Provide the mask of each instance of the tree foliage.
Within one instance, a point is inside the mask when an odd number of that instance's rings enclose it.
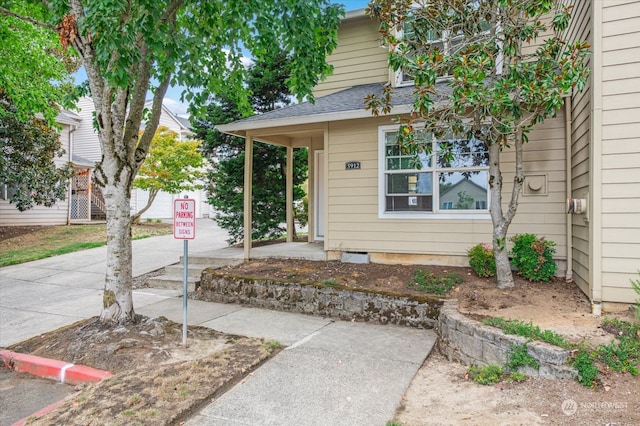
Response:
[[[582,41],[568,42],[563,37],[570,23],[572,7],[559,0],[432,0],[424,2],[372,0],[367,12],[379,20],[383,43],[389,47],[389,63],[393,70],[404,72],[411,77],[414,90],[411,118],[401,120],[400,143],[417,153],[424,149],[413,138],[415,124],[420,123],[437,138],[449,132],[482,142],[489,154],[490,211],[493,224],[493,245],[497,266],[498,285],[505,288],[513,285],[506,246],[507,231],[516,211],[523,180],[522,149],[533,126],[554,115],[563,106],[563,98],[575,90],[581,90],[588,79],[587,57],[589,45]],[[516,154],[516,170],[512,192],[505,211],[502,202],[503,181],[500,165],[500,151],[512,147]],[[392,87],[387,87],[381,96],[369,95],[365,101],[374,114],[390,112]]]
[[[200,152],[200,140],[180,141],[178,134],[164,126],[160,126],[157,131],[152,141],[150,150],[133,183],[133,187],[148,191],[149,195],[147,203],[142,209],[133,216],[133,221],[137,223],[143,213],[149,209],[160,191],[174,194],[199,188],[198,180],[205,176],[201,169],[204,165],[204,159]]]
[[[325,0],[198,1],[170,0],[145,1],[77,0],[53,0],[46,3],[46,16],[41,17],[28,7],[32,2],[25,0],[2,2],[0,14],[17,17],[26,22],[36,22],[43,28],[56,28],[63,46],[74,50],[82,61],[95,107],[95,124],[102,151],[102,161],[98,164],[94,175],[104,194],[107,211],[107,263],[101,319],[106,322],[124,323],[134,320],[132,286],[130,195],[133,181],[147,154],[159,123],[163,98],[169,85],[181,85],[187,88],[183,97],[196,108],[206,102],[210,95],[229,87],[241,110],[248,110],[247,90],[242,84],[246,71],[242,64],[244,48],[252,57],[259,58],[270,48],[281,45],[291,56],[291,75],[287,81],[290,88],[298,97],[312,97],[311,88],[332,69],[324,58],[336,46],[337,25],[344,9]],[[150,91],[153,95],[151,108],[147,111],[144,104]],[[137,134],[144,118],[146,122],[142,135]],[[30,70],[30,58],[21,58]]]
[[[71,52],[62,49],[54,28],[40,25],[22,18],[23,14],[42,21],[47,11],[37,4],[20,2],[11,2],[13,14],[0,6],[0,13],[6,11],[0,20],[0,58],[0,95],[13,105],[12,109],[0,108],[0,116],[13,115],[16,120],[23,122],[29,121],[37,114],[42,114],[49,125],[53,126],[60,106],[68,108],[72,107],[73,79],[70,74],[75,71],[79,64],[76,56]]]
[[[20,211],[25,211],[37,205],[50,207],[58,200],[64,200],[67,194],[71,169],[68,164],[57,165],[54,159],[65,155],[65,150],[62,148],[58,131],[50,126],[44,119],[32,118],[26,121],[22,121],[17,118],[15,112],[15,107],[9,103],[7,99],[0,96],[0,110],[6,113],[0,113],[0,185],[6,185],[9,200]]]
[[[243,210],[244,206],[244,170],[245,148],[244,139],[224,134],[216,130],[214,124],[225,124],[243,117],[237,104],[230,97],[223,94],[207,107],[207,115],[197,122],[195,127],[197,135],[204,141],[203,146],[204,152],[211,158],[212,168],[208,175],[209,187],[209,201],[216,211],[215,221],[230,234],[229,243],[242,241],[244,234]],[[286,231],[281,226],[286,220],[286,148],[255,142],[253,152],[253,187],[252,240],[275,238],[282,235]],[[290,103],[290,93],[286,83],[290,70],[290,59],[285,52],[278,50],[271,52],[249,68],[246,85],[251,89],[250,101],[255,112],[262,113]],[[295,149],[293,177],[294,193],[294,203],[299,202],[305,195],[302,185],[307,177],[307,149]]]

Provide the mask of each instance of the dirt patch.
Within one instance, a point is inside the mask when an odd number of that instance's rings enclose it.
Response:
[[[42,356],[111,371],[116,375],[97,384],[80,387],[79,393],[67,399],[63,406],[33,424],[72,424],[76,425],[97,424],[125,425],[132,424],[157,425],[174,424],[189,417],[193,412],[243,378],[278,350],[278,344],[269,344],[262,340],[226,334],[202,327],[188,327],[188,347],[182,347],[182,325],[170,321],[162,317],[155,319],[141,318],[137,324],[113,328],[105,327],[96,317],[31,339],[10,347],[14,351]]]

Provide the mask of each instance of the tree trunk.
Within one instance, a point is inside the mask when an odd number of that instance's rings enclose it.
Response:
[[[130,193],[127,182],[120,181],[115,184],[107,183],[104,189],[105,201],[107,209],[107,260],[102,312],[101,321],[121,324],[131,322],[135,319],[132,296],[132,255],[131,232]]]
[[[493,233],[492,237],[493,250],[496,263],[496,271],[498,286],[500,289],[509,288],[514,286],[514,282],[507,251],[506,237],[509,224],[505,219],[502,208],[502,189],[503,183],[500,168],[500,145],[496,142],[489,144],[489,159],[490,163],[489,172],[490,202],[490,210],[493,226]]]
[[[159,191],[158,189],[150,189],[149,191],[149,195],[147,203],[143,208],[132,216],[132,218],[131,222],[137,225],[140,221],[141,215],[145,213],[151,206],[155,199]]]

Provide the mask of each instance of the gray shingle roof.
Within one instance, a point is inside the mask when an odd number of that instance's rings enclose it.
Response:
[[[233,122],[234,124],[247,123],[278,119],[301,117],[350,111],[365,110],[364,100],[366,96],[374,94],[381,97],[383,85],[385,84],[379,83],[356,86],[331,94],[316,99],[314,105],[308,102],[292,105],[262,114],[253,116]],[[401,106],[411,104],[413,97],[412,98],[413,87],[394,88],[392,102],[392,106]]]

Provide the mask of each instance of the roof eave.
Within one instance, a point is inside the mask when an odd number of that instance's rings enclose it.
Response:
[[[253,130],[308,124],[313,124],[334,121],[340,121],[374,117],[370,111],[363,109],[344,111],[302,116],[265,120],[260,120],[242,123],[231,123],[223,125],[218,125],[214,127],[223,133],[241,137],[245,137],[247,133]],[[406,114],[411,112],[411,105],[400,105],[392,108],[388,115]]]

